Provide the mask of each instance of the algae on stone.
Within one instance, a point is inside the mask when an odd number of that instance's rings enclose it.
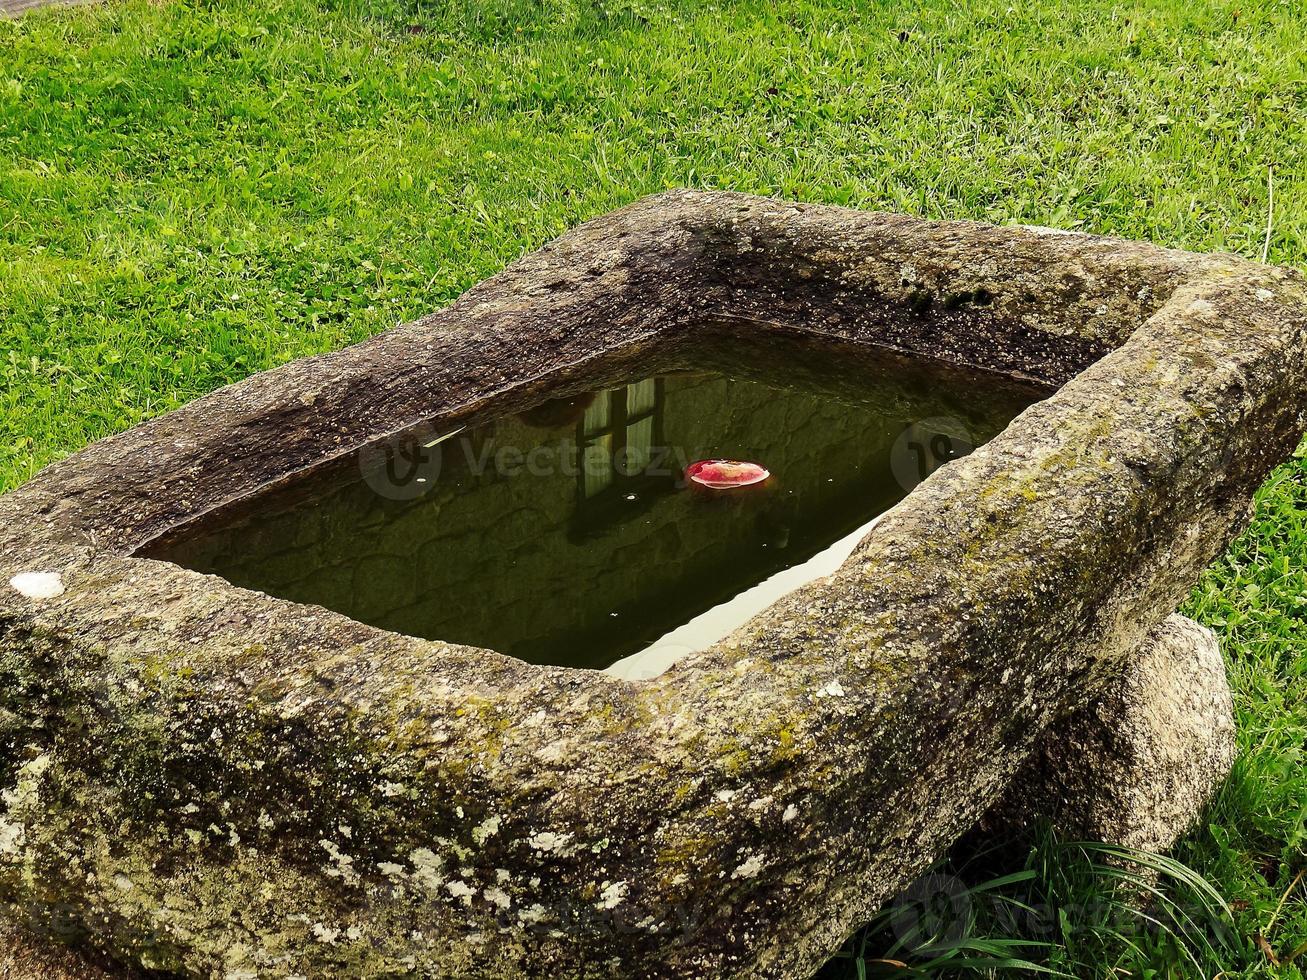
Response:
[[[1090,236],[869,214],[720,193],[668,192],[582,226],[431,315],[345,350],[266,372],[83,450],[0,500],[0,584],[25,574],[59,574],[64,592],[42,599],[0,586],[0,697],[6,813],[0,832],[0,896],[35,919],[72,918],[93,945],[124,960],[195,975],[505,977],[802,977],[986,811],[1035,752],[1045,731],[1108,686],[1245,519],[1251,493],[1299,439],[1307,370],[1307,288],[1297,273]],[[974,454],[938,469],[877,524],[837,574],[786,597],[720,644],[640,684],[392,634],[132,554],[157,534],[292,472],[432,418],[456,420],[487,404],[521,405],[597,360],[641,357],[712,316],[762,336],[778,327],[996,370],[1063,387]]]

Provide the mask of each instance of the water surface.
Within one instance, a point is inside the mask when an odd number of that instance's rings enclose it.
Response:
[[[279,597],[326,607],[391,631],[495,649],[532,662],[613,669],[627,677],[649,676],[689,651],[710,645],[789,589],[835,569],[873,521],[934,469],[992,436],[1043,391],[990,375],[845,347],[825,347],[778,335],[763,346],[728,337],[598,370],[592,383],[572,377],[556,398],[544,393],[525,406],[491,408],[462,422],[428,424],[182,527],[141,551]],[[686,484],[683,467],[703,457],[757,461],[773,473],[760,487],[714,492]]]

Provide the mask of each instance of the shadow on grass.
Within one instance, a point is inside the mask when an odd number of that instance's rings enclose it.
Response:
[[[477,44],[506,44],[564,32],[586,37],[597,37],[628,30],[637,30],[666,15],[667,6],[648,0],[321,0],[325,8],[348,16],[380,22],[396,33],[424,34],[429,33]],[[711,3],[701,2],[676,3],[676,15],[681,19]]]
[[[382,22],[393,30],[417,34],[429,32],[482,44],[533,38],[545,33],[555,33],[562,22],[572,21],[579,33],[600,34],[616,29],[640,27],[649,20],[636,11],[636,4],[598,0],[561,4],[555,0],[323,0],[326,8],[350,16]]]
[[[1193,870],[1170,857],[1098,843],[1063,841],[1045,827],[1030,836],[1003,841],[964,839],[940,862],[879,913],[817,974],[818,980],[863,980],[870,977],[1021,976],[1097,977],[1106,975],[1211,977],[1240,966],[1253,966],[1258,958],[1255,949],[1235,932],[1230,908],[1213,886]]]

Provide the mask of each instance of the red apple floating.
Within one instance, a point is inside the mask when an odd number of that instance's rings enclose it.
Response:
[[[770,472],[759,464],[750,462],[717,459],[696,461],[686,468],[686,475],[690,481],[710,489],[722,490],[754,485],[769,479]]]

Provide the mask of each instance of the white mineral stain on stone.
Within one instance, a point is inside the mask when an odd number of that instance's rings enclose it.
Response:
[[[1074,236],[1084,234],[1077,232],[1044,226],[1028,225],[1022,225],[1021,227],[1028,231],[1039,235],[1052,236]]]
[[[490,886],[484,889],[483,894],[486,900],[498,907],[505,910],[509,908],[511,901],[507,893],[502,889],[496,886]]]
[[[845,691],[840,683],[838,679],[834,679],[815,693],[817,697],[845,697]]]
[[[1270,290],[1263,288],[1256,290],[1255,295],[1257,299],[1264,302],[1273,299],[1275,294]]]
[[[628,889],[627,883],[623,881],[613,882],[614,883],[605,882],[602,889],[598,907],[607,910],[613,909],[625,899]]]
[[[789,804],[784,811],[782,815],[782,822],[787,823],[792,821],[797,817],[799,812],[797,808],[794,804]]]
[[[518,918],[521,923],[528,925],[533,925],[543,920],[547,914],[545,907],[539,904],[533,904],[532,906],[518,913]]]
[[[0,817],[0,854],[13,855],[19,853],[25,841],[25,828],[23,824],[13,822]]]
[[[417,848],[408,857],[414,868],[413,877],[421,885],[431,892],[438,889],[444,881],[444,877],[441,873],[441,859],[433,852],[426,848]]]
[[[572,835],[568,833],[560,834],[549,831],[544,831],[532,835],[529,839],[529,843],[532,848],[544,852],[555,852],[562,851],[571,839]]]
[[[729,803],[737,794],[737,790],[724,789],[717,791],[714,795],[717,800],[724,803]]]
[[[732,879],[740,878],[749,879],[756,877],[761,871],[767,862],[761,854],[750,854],[750,856],[732,872]]]
[[[326,869],[326,874],[331,877],[339,877],[348,883],[357,883],[360,875],[352,868],[353,858],[340,850],[338,846],[330,840],[322,839],[318,843],[327,853],[335,864],[335,867]]]
[[[471,831],[474,842],[478,845],[482,845],[490,837],[497,833],[500,827],[500,817],[497,815],[492,815]]]
[[[1210,315],[1214,313],[1216,308],[1210,301],[1203,299],[1196,299],[1187,306],[1187,311],[1194,314],[1205,315]]]
[[[455,880],[448,882],[445,886],[446,890],[454,897],[461,900],[467,905],[471,906],[471,899],[474,894],[474,889],[465,882],[460,880]]]
[[[26,572],[13,576],[9,581],[10,586],[27,598],[35,600],[51,599],[63,594],[65,589],[61,574],[54,572]]]
[[[0,798],[11,814],[28,806],[37,798],[40,778],[54,762],[48,753],[43,753],[20,767],[17,780],[13,787],[0,792]],[[22,821],[0,818],[0,854],[11,855],[19,853],[25,842],[25,826]]]
[[[536,753],[536,757],[545,763],[553,763],[562,760],[566,755],[565,742],[559,741],[552,741]]]

